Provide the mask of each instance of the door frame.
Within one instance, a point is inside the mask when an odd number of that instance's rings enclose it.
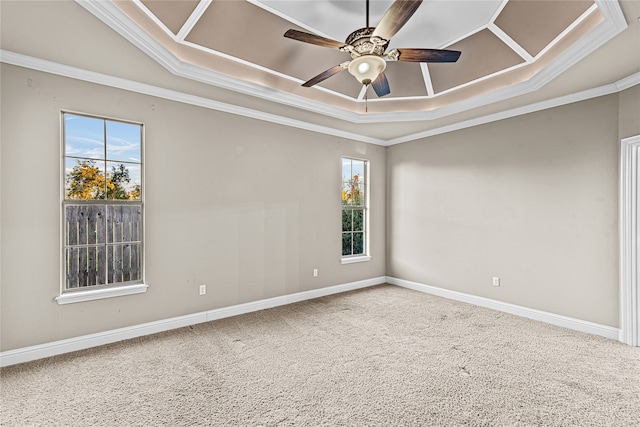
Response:
[[[638,283],[639,229],[640,199],[639,194],[640,170],[640,135],[621,139],[620,190],[620,300],[621,305],[620,314],[620,341],[629,345],[640,346],[640,291]]]

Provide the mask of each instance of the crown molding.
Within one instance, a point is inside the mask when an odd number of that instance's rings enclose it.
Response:
[[[622,91],[634,86],[638,84],[640,84],[640,72],[631,75],[627,77],[616,82],[615,84],[618,91]]]
[[[568,95],[547,100],[512,109],[480,117],[425,131],[387,140],[387,145],[393,145],[459,130],[484,124],[518,116],[557,107],[614,93],[619,92],[617,83],[602,86]],[[640,73],[635,73],[635,78],[636,84],[640,83]]]
[[[0,62],[23,67],[92,83],[100,84],[106,86],[192,105],[282,125],[353,140],[379,145],[386,145],[386,141],[381,139],[345,131],[274,114],[221,102],[206,98],[117,77],[65,65],[4,50],[0,50]]]
[[[383,139],[337,129],[287,117],[217,101],[210,99],[91,71],[0,49],[0,62],[79,80],[192,105],[291,127],[307,130],[313,132],[384,146],[389,146],[463,129],[538,111],[581,101],[622,91],[640,83],[640,72],[635,73],[614,83],[552,99],[484,116],[391,139]]]

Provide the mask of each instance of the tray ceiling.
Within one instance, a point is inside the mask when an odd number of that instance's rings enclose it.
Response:
[[[170,0],[108,1],[79,3],[175,74],[229,89],[355,122],[384,117],[390,121],[417,120],[463,111],[471,106],[484,105],[532,91],[551,80],[624,29],[626,25],[617,1],[570,0],[566,1],[498,0],[424,1],[412,18],[393,38],[389,47],[421,47],[460,50],[462,54],[458,62],[444,64],[388,63],[386,72],[392,93],[379,99],[371,89],[367,91],[348,73],[340,73],[311,88],[300,87],[301,83],[327,69],[350,59],[347,53],[283,38],[284,31],[293,28],[342,41],[354,30],[365,26],[365,1],[272,0]],[[371,2],[370,26],[375,26],[393,1],[375,0]]]

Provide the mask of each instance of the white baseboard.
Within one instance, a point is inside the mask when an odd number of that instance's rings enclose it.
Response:
[[[569,317],[538,310],[491,299],[458,292],[387,276],[386,281],[387,283],[430,294],[483,307],[539,321],[577,331],[596,335],[615,340],[619,340],[620,336],[620,332],[618,328],[599,324]]]
[[[156,321],[38,345],[0,352],[0,367],[8,366],[125,340],[201,323],[312,299],[386,283],[438,296],[500,311],[582,332],[597,335],[616,340],[621,340],[620,330],[616,328],[494,300],[387,276],[373,278],[314,290],[260,300],[252,302]]]
[[[386,276],[373,278],[319,289],[302,292],[211,310],[132,326],[72,338],[53,342],[0,352],[0,367],[8,366],[107,344],[205,322],[275,307],[335,294],[363,288],[385,283]]]

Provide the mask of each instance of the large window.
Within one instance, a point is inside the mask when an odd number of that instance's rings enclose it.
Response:
[[[367,224],[368,220],[367,203],[367,161],[348,158],[342,158],[342,165],[342,255],[343,259],[350,257],[356,258],[367,255]]]
[[[142,160],[143,130],[140,124],[69,113],[63,113],[63,162],[64,166],[63,187],[63,254],[64,267],[63,290],[97,289],[115,286],[142,283],[143,262],[143,199]]]

